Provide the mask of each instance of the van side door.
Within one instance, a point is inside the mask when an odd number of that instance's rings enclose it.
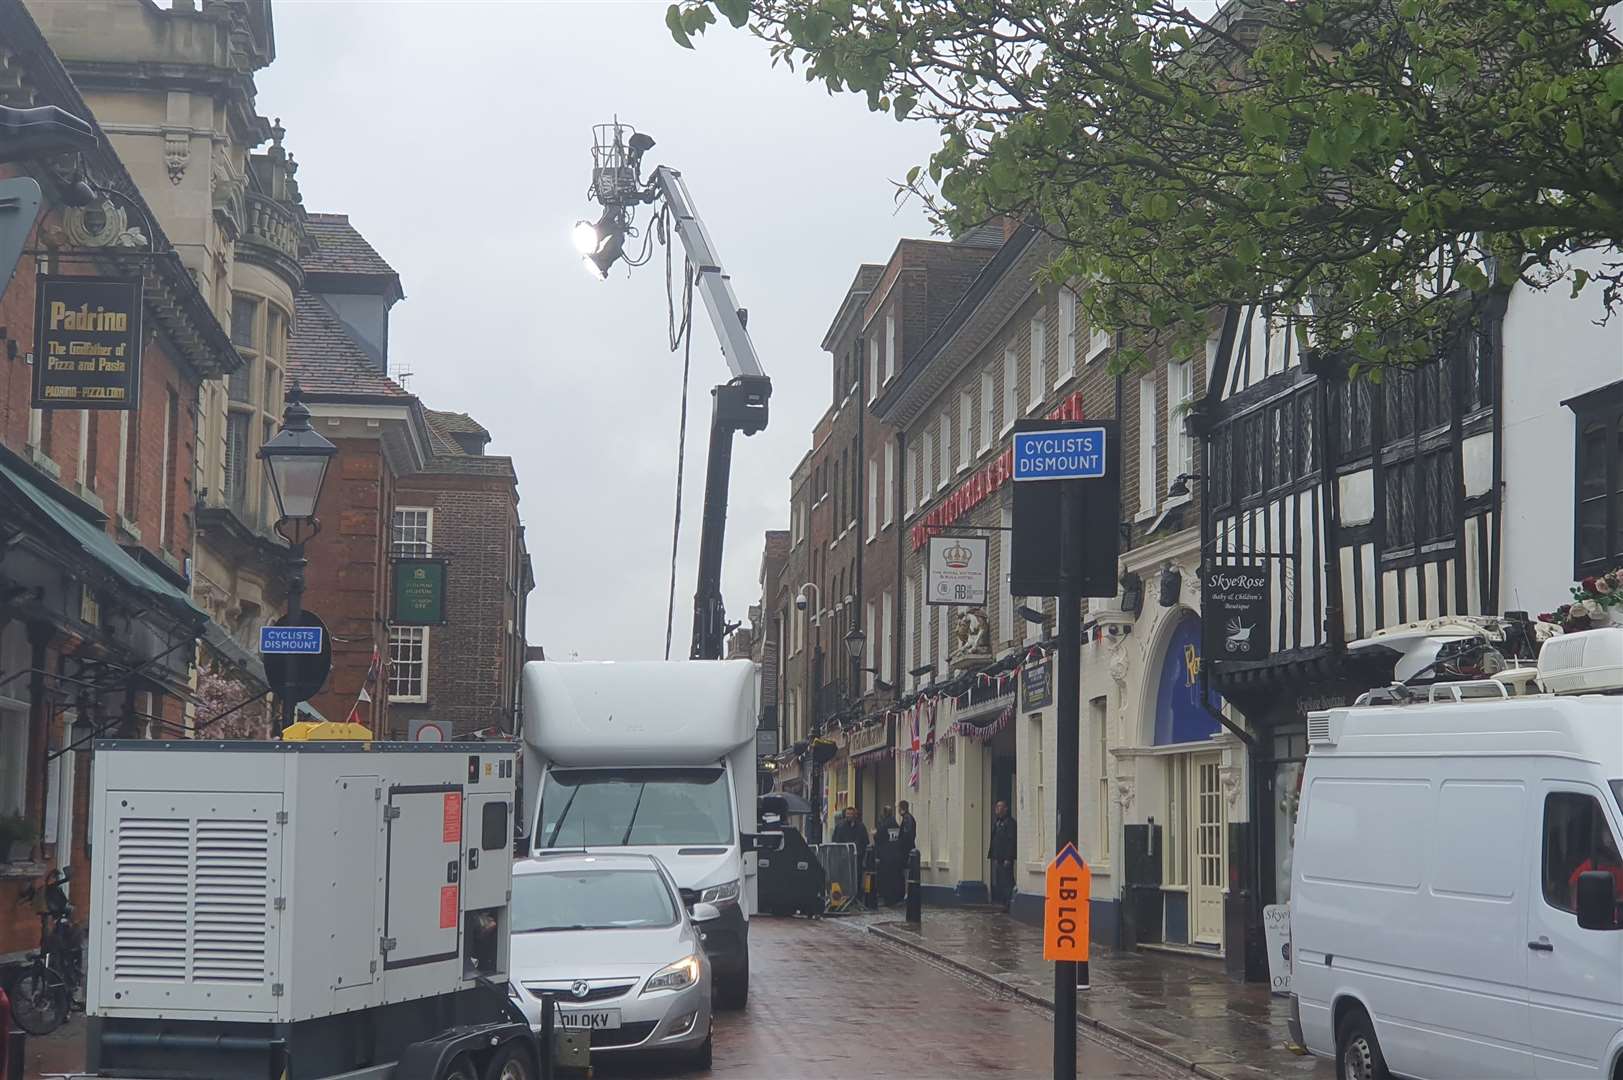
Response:
[[[1574,908],[1575,879],[1580,870],[1615,861],[1620,835],[1617,818],[1606,810],[1607,792],[1582,782],[1544,781],[1540,809],[1541,839],[1537,871],[1531,897],[1528,933],[1531,1026],[1539,1077],[1549,1080],[1608,1079],[1606,1055],[1623,1029],[1623,930],[1584,930],[1579,927]]]

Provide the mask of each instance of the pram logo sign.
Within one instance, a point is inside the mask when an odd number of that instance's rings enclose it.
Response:
[[[1202,618],[1205,631],[1204,654],[1214,660],[1257,660],[1268,656],[1271,650],[1269,636],[1271,597],[1271,568],[1265,565],[1227,565],[1207,567],[1202,574]]]

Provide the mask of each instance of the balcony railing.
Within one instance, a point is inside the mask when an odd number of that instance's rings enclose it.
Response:
[[[265,248],[297,264],[304,239],[304,224],[295,210],[280,202],[257,192],[250,191],[245,194],[245,209],[246,221],[242,242]]]

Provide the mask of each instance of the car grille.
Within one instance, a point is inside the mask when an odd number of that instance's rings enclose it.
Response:
[[[600,1001],[619,997],[625,995],[635,984],[634,981],[615,984],[591,987],[585,997],[577,997],[565,986],[525,983],[525,989],[533,995],[551,994],[557,1003],[566,1006]]]
[[[590,1044],[593,1049],[635,1046],[641,1043],[651,1036],[658,1022],[652,1021],[624,1024],[619,1029],[593,1030],[590,1034]]]

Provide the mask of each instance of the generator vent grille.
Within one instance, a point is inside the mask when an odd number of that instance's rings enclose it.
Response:
[[[119,820],[113,874],[113,975],[116,980],[186,984],[260,985],[268,978],[268,916],[272,890],[271,833],[268,820],[180,816],[130,817]]]

